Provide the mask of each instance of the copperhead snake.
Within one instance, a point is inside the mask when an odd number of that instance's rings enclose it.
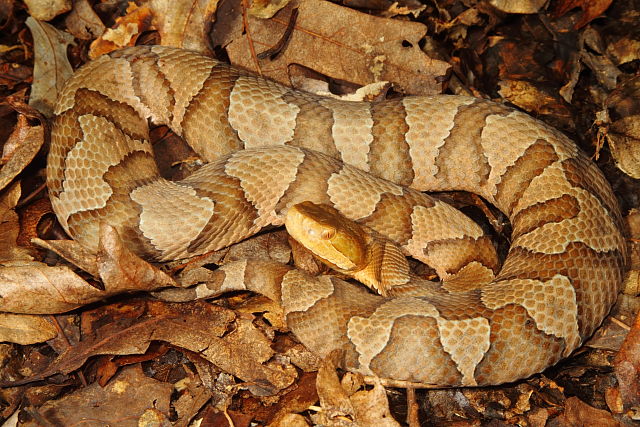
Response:
[[[231,288],[272,289],[265,292],[282,303],[288,325],[300,341],[319,357],[338,353],[341,367],[368,375],[432,386],[478,386],[513,381],[540,371],[566,357],[594,332],[616,300],[627,259],[619,209],[611,188],[597,167],[563,134],[521,112],[489,101],[459,96],[408,97],[375,103],[347,102],[299,92],[189,51],[166,47],[142,46],[121,50],[86,64],[68,81],[56,104],[46,178],[54,210],[67,233],[86,248],[96,249],[100,221],[114,226],[128,246],[148,260],[163,261],[193,256],[230,245],[272,225],[282,225],[288,207],[306,200],[331,206],[346,216],[387,235],[407,254],[431,264],[444,279],[473,265],[474,274],[496,276],[483,286],[449,287],[445,279],[437,296],[378,296],[335,277],[311,278],[289,266],[260,273],[248,262],[219,270]],[[482,244],[485,237],[451,208],[419,192],[459,190],[477,193],[507,215],[512,223],[511,249],[499,270],[493,255],[480,250],[478,259],[465,259],[466,249]],[[175,183],[159,177],[149,140],[148,120],[167,125],[190,144],[209,163],[184,180]],[[453,232],[444,226],[454,222]]]

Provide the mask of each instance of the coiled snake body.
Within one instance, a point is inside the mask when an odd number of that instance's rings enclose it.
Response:
[[[100,221],[114,225],[130,248],[150,260],[162,261],[204,253],[244,239],[266,226],[282,224],[287,207],[305,200],[331,205],[347,217],[387,234],[408,254],[432,264],[444,279],[470,268],[490,274],[497,269],[493,255],[466,256],[466,250],[487,239],[452,210],[417,191],[464,190],[479,194],[507,215],[512,223],[512,246],[501,269],[487,285],[458,287],[444,281],[441,295],[431,298],[417,296],[381,297],[335,278],[310,279],[293,269],[263,274],[241,269],[226,272],[228,280],[253,281],[258,273],[275,280],[290,328],[309,349],[323,357],[337,349],[341,365],[346,369],[401,381],[440,386],[498,384],[537,373],[571,353],[595,330],[616,300],[627,258],[618,205],[602,173],[561,133],[519,111],[484,100],[455,96],[409,97],[377,103],[349,103],[307,94],[275,84],[192,52],[172,48],[143,46],[124,50],[99,58],[80,69],[63,89],[56,107],[47,173],[51,199],[60,222],[75,240],[95,250]],[[160,179],[148,138],[148,120],[168,125],[210,163],[182,182]]]

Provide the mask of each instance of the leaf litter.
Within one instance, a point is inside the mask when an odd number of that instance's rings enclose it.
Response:
[[[637,85],[640,6],[637,2],[562,0],[550,3],[532,0],[473,2],[450,0],[439,2],[349,0],[342,5],[316,0],[266,1],[218,1],[59,2],[59,6],[33,1],[24,6],[12,0],[0,1],[0,25],[3,29],[0,71],[0,118],[3,130],[3,157],[0,166],[0,274],[2,311],[0,315],[2,400],[0,416],[22,425],[63,424],[172,425],[479,425],[484,422],[512,425],[576,425],[587,419],[598,425],[627,425],[640,418],[638,398],[638,308],[637,213],[628,215],[633,261],[625,294],[586,350],[542,374],[514,384],[488,389],[401,391],[347,372],[340,378],[329,360],[320,361],[288,334],[277,307],[267,299],[242,292],[220,296],[213,290],[203,302],[200,290],[215,283],[215,268],[247,257],[289,263],[293,255],[283,232],[265,233],[233,247],[186,263],[153,266],[125,249],[113,229],[102,227],[99,253],[90,253],[64,238],[59,228],[42,226],[47,208],[34,206],[44,199],[44,149],[47,131],[42,115],[49,117],[58,90],[75,67],[106,52],[137,43],[157,43],[188,48],[219,57],[283,83],[344,96],[371,82],[380,85],[368,99],[405,94],[463,93],[504,100],[564,130],[596,158],[615,189],[624,211],[639,207],[637,177]],[[192,162],[165,161],[167,174],[191,167]],[[302,267],[318,269],[294,247],[293,256]],[[19,101],[30,88],[30,109]],[[20,237],[36,235],[31,244]]]

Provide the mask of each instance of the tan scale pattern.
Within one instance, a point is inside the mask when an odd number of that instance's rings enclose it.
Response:
[[[214,202],[207,198],[199,197],[194,189],[169,181],[161,180],[136,188],[131,194],[132,200],[140,205],[142,210],[140,216],[140,229],[144,235],[148,237],[156,248],[162,248],[169,258],[181,255],[186,247],[197,237],[206,225],[214,210]],[[181,200],[182,204],[178,210],[171,202],[173,200]],[[172,230],[168,234],[167,230]]]
[[[437,317],[438,313],[434,306],[428,302],[420,299],[408,297],[401,297],[384,301],[369,317],[354,316],[349,320],[347,334],[349,339],[354,345],[359,355],[359,362],[363,369],[367,370],[373,358],[383,351],[389,340],[395,320],[408,315],[415,315],[433,317]],[[364,372],[368,374],[374,374],[370,371]]]
[[[460,284],[463,279],[470,273],[462,274],[462,270],[474,262],[482,266],[482,276],[486,278],[486,274],[490,274],[498,269],[499,261],[494,247],[488,237],[484,236],[477,239],[467,236],[458,238],[442,239],[430,241],[423,249],[424,254],[423,258],[425,263],[432,267],[444,282],[447,283],[451,280],[455,280]],[[484,271],[486,269],[491,271]]]
[[[405,135],[406,143],[410,146],[409,151],[413,166],[414,181],[410,184],[415,189],[423,191],[432,190],[440,190],[439,185],[443,185],[436,176],[439,171],[436,162],[440,149],[449,135],[455,124],[454,120],[460,106],[475,103],[475,98],[429,97],[425,99],[406,97],[402,101],[406,114],[405,120],[408,126],[408,130]],[[435,127],[433,123],[439,123]]]
[[[171,128],[180,135],[183,133],[182,124],[186,110],[194,97],[199,93],[214,64],[210,59],[201,56],[188,51],[179,51],[161,48],[156,48],[152,50],[159,55],[157,66],[158,70],[165,76],[169,83],[174,97],[172,105],[171,118]]]
[[[148,106],[149,110],[148,114],[150,118],[154,123],[167,125],[171,125],[174,106],[174,93],[169,81],[156,65],[156,56],[149,52],[149,57],[144,60],[139,60],[131,64],[132,79],[134,91],[140,99],[142,104]]]
[[[495,198],[494,203],[509,215],[513,215],[514,204],[518,201],[522,194],[528,187],[533,179],[542,173],[546,167],[554,163],[558,158],[553,146],[544,140],[538,140],[535,144],[531,145],[524,151],[520,157],[513,159],[513,163],[509,166],[505,168],[494,188],[489,188],[489,193]],[[496,181],[496,177],[490,176],[489,184],[491,185]]]
[[[370,145],[369,156],[369,171],[374,175],[408,187],[413,182],[414,176],[408,142],[404,138],[409,129],[406,119],[406,114],[402,98],[382,102],[371,105],[371,116],[373,120],[373,127],[371,131],[373,139]]]
[[[85,115],[78,119],[83,134],[85,138],[80,141],[67,153],[65,165],[67,172],[63,187],[59,200],[55,202],[59,206],[61,218],[66,224],[68,216],[75,212],[86,211],[104,207],[113,192],[111,187],[103,180],[102,175],[112,166],[119,164],[128,153],[135,151],[150,151],[147,145],[140,141],[134,141],[127,138],[121,139],[119,130],[114,127],[112,123],[101,117]],[[122,144],[113,144],[103,148],[102,143],[106,140],[117,140]]]
[[[225,163],[225,170],[227,174],[240,180],[240,184],[245,193],[245,198],[255,205],[260,220],[255,223],[261,227],[281,221],[275,210],[277,203],[294,180],[297,174],[297,169],[304,159],[305,155],[301,150],[293,147],[284,147],[276,153],[265,151],[263,156],[247,155],[243,150],[236,153]]]
[[[329,178],[327,192],[333,205],[344,215],[349,218],[355,220],[368,217],[374,212],[384,193],[389,193],[395,195],[400,195],[404,193],[402,187],[387,181],[372,181],[368,179],[368,175],[357,169],[345,165],[343,169]],[[359,191],[355,190],[353,184],[355,182]]]
[[[401,270],[380,270],[396,258],[384,254],[370,274],[389,278],[403,297],[383,298],[339,279],[316,279],[264,262],[247,262],[233,271],[217,273],[226,289],[252,289],[282,302],[289,327],[303,344],[322,358],[332,353],[344,369],[429,386],[484,385],[512,381],[539,372],[573,351],[596,329],[615,301],[628,259],[617,200],[601,172],[563,134],[524,114],[490,102],[455,96],[411,97],[379,103],[344,103],[288,89],[188,51],[165,47],[135,47],[104,56],[79,69],[60,94],[55,111],[47,176],[53,206],[66,231],[83,246],[96,250],[100,222],[112,224],[132,250],[154,261],[187,257],[220,248],[259,232],[264,226],[281,224],[289,206],[307,200],[332,205],[349,218],[357,218],[380,234],[386,229],[408,255],[440,266],[443,284],[421,282]],[[472,190],[508,214],[513,226],[512,247],[495,281],[485,284],[497,264],[493,250],[468,250],[489,238],[478,236],[476,228],[431,199],[318,154],[283,144],[316,149],[421,191]],[[238,147],[279,146],[235,153],[210,163],[182,182],[170,183],[160,180],[147,140],[147,119],[169,124],[209,162]],[[454,231],[444,231],[444,224],[453,222]],[[182,237],[175,238],[177,226],[184,228]]]
[[[490,346],[490,332],[489,321],[485,318],[479,317],[477,318],[458,320],[449,320],[438,318],[438,328],[442,345],[445,351],[455,363],[458,371],[462,374],[461,384],[467,386],[473,386],[477,385],[474,375],[476,366],[482,359]]]
[[[332,138],[342,160],[347,163],[365,171],[369,171],[369,155],[370,145],[373,140],[372,130],[373,126],[373,122],[370,109],[367,104],[335,100],[328,98],[319,100],[319,104],[332,111],[333,115]]]
[[[449,134],[440,148],[435,162],[438,172],[437,177],[440,182],[446,182],[450,188],[463,189],[469,191],[475,191],[479,188],[485,188],[490,172],[490,166],[484,152],[481,142],[481,136],[487,117],[497,114],[504,114],[504,106],[477,99],[472,103],[460,106],[454,119],[454,126],[450,129]],[[464,163],[455,160],[463,158],[468,160]]]
[[[429,385],[444,384],[462,384],[462,374],[458,371],[457,366],[448,353],[442,348],[441,339],[435,318],[420,316],[407,315],[394,321],[394,325],[387,346],[371,361],[371,370],[379,375],[410,382]],[[396,358],[399,353],[403,355],[404,363],[397,363]]]
[[[228,111],[230,103],[229,97],[238,76],[226,67],[220,66],[214,66],[211,70],[211,74],[204,83],[201,91],[192,99],[190,107],[185,113],[182,127],[184,138],[189,141],[192,148],[204,158],[212,160],[242,148],[244,146],[235,131],[228,122]]]
[[[571,144],[565,136],[560,134],[530,117],[519,112],[512,111],[508,114],[494,115],[487,117],[481,141],[485,155],[492,169],[489,176],[487,192],[493,197],[488,200],[492,201],[498,190],[496,187],[498,183],[503,182],[505,173],[509,167],[518,162],[524,163],[523,159],[530,159],[531,166],[527,166],[536,171],[536,165],[545,166],[546,160],[550,157],[561,160],[575,153],[575,147],[569,151],[564,145]],[[537,143],[542,144],[537,156],[533,151],[525,157],[525,153]],[[501,138],[508,138],[508,144],[495,144],[494,141]],[[508,211],[506,206],[500,205],[501,210]],[[553,150],[544,150],[548,145],[552,146]],[[508,197],[508,193],[504,192],[501,197]],[[519,197],[511,199],[517,201]]]
[[[335,159],[340,158],[340,154],[332,138],[333,118],[333,112],[318,102],[320,97],[298,91],[290,90],[283,94],[282,99],[288,104],[296,105],[299,110],[296,119],[293,139],[288,145],[305,147],[311,150],[324,153]]]
[[[334,293],[334,289],[332,281],[328,276],[320,277],[316,280],[310,281],[309,276],[305,273],[293,270],[283,278],[283,285],[282,300],[285,307],[285,315],[292,312],[303,312],[314,306],[318,300],[329,297]]]
[[[533,318],[538,329],[550,335],[562,338],[568,343],[568,348],[573,348],[579,344],[580,337],[578,332],[577,313],[577,305],[575,291],[568,279],[560,274],[547,281],[514,279],[488,287],[482,292],[482,301],[484,305],[493,310],[512,304],[521,306],[526,309],[529,316]]]
[[[491,383],[495,380],[498,383],[510,382],[519,378],[515,374],[514,366],[518,366],[518,370],[526,377],[542,370],[558,361],[565,350],[562,339],[540,333],[533,320],[527,314],[525,309],[516,305],[508,305],[503,308],[497,309],[490,318],[491,333],[490,338],[491,346],[475,370],[475,378],[479,385]],[[535,351],[528,351],[535,348]]]
[[[297,105],[285,101],[283,97],[287,90],[265,80],[259,80],[253,77],[243,77],[237,79],[230,95],[230,104],[228,116],[229,123],[237,132],[239,137],[244,143],[246,148],[253,148],[266,145],[267,141],[271,144],[285,144],[293,139],[297,115],[300,109]]]

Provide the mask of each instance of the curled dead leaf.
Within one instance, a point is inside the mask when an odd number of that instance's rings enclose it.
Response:
[[[38,409],[42,421],[47,422],[51,425],[77,425],[79,420],[99,420],[99,425],[167,425],[162,423],[138,424],[133,420],[157,420],[163,418],[157,414],[164,414],[165,418],[170,412],[170,398],[173,391],[173,385],[150,378],[145,375],[140,365],[124,368],[109,384],[104,387],[95,382],[66,395],[60,399],[49,401]],[[146,412],[153,407],[153,415]],[[123,424],[126,419],[134,422]]]
[[[44,316],[20,314],[4,313],[0,313],[0,341],[5,342],[11,342],[24,345],[44,342],[53,338],[57,335],[58,331]]]
[[[211,54],[208,41],[209,22],[212,21],[218,5],[218,0],[150,0],[150,6],[154,16],[155,26],[160,33],[163,45],[179,47],[197,51],[206,54]]]
[[[36,19],[44,21],[48,21],[63,13],[68,12],[72,7],[72,0],[24,0],[24,2],[27,6],[29,14]]]
[[[16,244],[19,233],[19,219],[14,209],[21,195],[20,183],[16,182],[0,194],[0,263],[22,261],[31,261],[33,258],[25,248],[20,247]]]
[[[2,160],[0,162],[3,166],[0,170],[0,189],[6,187],[34,158],[41,148],[44,142],[44,128],[40,125],[34,126],[30,125],[27,119],[24,115],[20,114],[16,125],[13,131],[3,146]]]
[[[104,25],[87,0],[77,0],[73,2],[73,10],[66,16],[65,21],[67,28],[77,39],[88,40],[99,37],[103,34],[106,29]]]
[[[252,43],[259,48],[259,53],[278,43],[289,22],[289,17],[295,7],[299,9],[295,26],[285,48],[275,60],[265,59],[260,61],[263,75],[285,84],[290,84],[288,70],[290,64],[301,65],[333,78],[363,85],[373,82],[389,81],[394,83],[398,91],[414,94],[431,94],[440,93],[442,84],[439,79],[446,74],[450,66],[445,62],[430,58],[420,49],[419,42],[426,33],[426,26],[416,22],[394,20],[372,16],[321,0],[293,0],[270,20],[248,17],[248,24]],[[235,17],[229,34],[217,39],[216,43],[226,47],[231,62],[244,68],[256,71],[256,64],[250,54],[248,33],[244,32],[242,19]]]
[[[37,109],[47,117],[51,117],[53,113],[53,108],[59,92],[68,78],[72,75],[73,71],[67,57],[67,46],[73,43],[73,36],[59,30],[45,22],[38,21],[29,16],[25,22],[31,31],[34,41],[34,52],[35,56],[33,84],[29,101],[29,105]]]
[[[531,14],[536,13],[543,7],[547,0],[490,0],[489,3],[497,9],[501,11],[506,13],[523,14]]]

